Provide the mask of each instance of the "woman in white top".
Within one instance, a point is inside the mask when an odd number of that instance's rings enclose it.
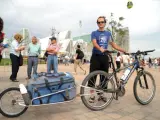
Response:
[[[14,82],[19,82],[15,79],[17,78],[17,74],[19,69],[20,59],[19,60],[20,52],[26,48],[24,46],[20,46],[21,38],[22,40],[22,35],[18,34],[15,34],[14,39],[16,39],[12,41],[11,46],[10,53],[10,57],[12,65],[12,73],[10,77],[10,81],[11,80]]]
[[[122,59],[119,52],[118,51],[116,59],[116,64],[118,70],[121,66],[121,61]]]

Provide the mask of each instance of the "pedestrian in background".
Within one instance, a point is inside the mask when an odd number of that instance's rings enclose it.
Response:
[[[150,69],[152,65],[152,61],[150,57],[149,58],[148,63]]]
[[[52,66],[53,67],[55,75],[56,74],[58,74],[58,59],[57,54],[60,48],[60,47],[57,43],[57,39],[55,37],[51,37],[53,38],[50,38],[51,42],[51,45],[50,43],[47,49],[47,55],[48,53],[47,62],[47,73],[51,73],[52,68],[51,70]]]
[[[82,67],[82,60],[84,56],[84,54],[82,50],[80,49],[80,45],[77,45],[76,56],[75,54],[74,65],[74,70],[76,75],[77,73],[77,66],[81,67],[79,68],[84,72],[84,76],[86,74],[86,70],[83,68]]]
[[[122,60],[122,58],[120,54],[120,52],[118,52],[117,55],[116,59],[116,63],[117,69],[120,69]]]
[[[28,51],[28,64],[27,73],[28,77],[25,79],[31,79],[32,67],[33,69],[33,76],[36,76],[37,74],[38,61],[38,57],[41,53],[41,48],[40,44],[37,43],[37,39],[34,35],[32,38],[32,42],[29,44]]]
[[[18,82],[17,79],[17,74],[19,70],[20,62],[20,56],[21,50],[22,52],[25,48],[25,46],[21,46],[21,44],[20,44],[22,39],[22,35],[17,33],[17,34],[14,35],[14,39],[11,44],[10,55],[10,57],[12,65],[12,72],[10,78],[10,80],[14,82]]]

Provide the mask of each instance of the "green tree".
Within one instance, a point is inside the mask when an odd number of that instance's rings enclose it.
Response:
[[[122,17],[119,17],[119,19],[117,21],[112,18],[113,17],[113,13],[111,13],[111,22],[110,20],[109,24],[111,27],[111,29],[107,27],[107,30],[111,32],[116,43],[122,47],[123,47],[124,41],[124,39],[123,39],[127,32],[128,31],[122,28],[124,28],[122,24],[120,23],[126,18]],[[118,33],[118,36],[121,38],[119,39],[118,39],[114,36],[117,36]]]

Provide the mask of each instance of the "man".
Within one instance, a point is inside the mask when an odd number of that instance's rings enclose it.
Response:
[[[50,43],[47,49],[48,56],[47,59],[47,73],[51,73],[51,67],[53,67],[55,75],[58,75],[58,59],[57,54],[60,48],[60,47],[57,43],[57,41],[55,37],[51,37],[53,38],[50,38],[51,42],[51,45]]]
[[[150,69],[152,65],[152,60],[149,56],[149,62],[148,60],[149,63],[148,64]]]
[[[83,51],[80,50],[80,45],[77,45],[77,48],[74,62],[74,70],[76,75],[77,73],[77,67],[78,65],[83,72],[84,70],[84,76],[86,73],[86,69],[85,71],[82,67],[82,60],[84,56]]]
[[[31,79],[32,67],[33,69],[33,75],[36,76],[37,74],[38,61],[38,57],[41,53],[41,48],[40,44],[37,43],[37,39],[34,35],[32,38],[32,43],[29,44],[28,51],[28,69],[27,70],[28,78],[25,79]]]
[[[123,56],[122,54],[122,59],[123,65],[124,67],[128,66],[130,62],[130,58],[129,55],[125,54]]]
[[[92,44],[93,42],[93,47],[92,54],[90,62],[90,72],[97,71],[95,70],[100,70],[104,71],[108,73],[109,64],[109,60],[108,56],[104,54],[105,50],[107,50],[108,46],[108,44],[111,44],[112,47],[117,50],[122,52],[126,52],[125,51],[113,42],[111,33],[110,32],[105,30],[106,20],[104,16],[100,16],[99,18],[98,16],[97,22],[98,28],[99,26],[98,30],[92,32],[91,36]],[[95,87],[95,82],[97,81],[93,79],[95,78],[89,80],[91,81],[88,82],[88,86],[91,87]],[[95,98],[95,96],[92,96],[89,101],[92,102],[94,102]],[[103,79],[101,79],[101,83],[100,84],[104,83]],[[103,89],[106,86],[101,85]],[[91,93],[95,91],[90,91]]]

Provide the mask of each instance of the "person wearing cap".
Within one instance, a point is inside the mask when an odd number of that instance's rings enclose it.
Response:
[[[40,44],[37,43],[37,39],[34,35],[32,38],[32,42],[29,44],[28,51],[28,65],[27,72],[28,78],[25,79],[31,79],[32,67],[33,69],[33,75],[37,75],[38,60],[38,57],[41,53],[41,48]]]
[[[17,33],[17,34],[14,35],[14,39],[11,44],[10,53],[10,57],[12,65],[12,73],[10,77],[10,80],[14,82],[19,82],[15,79],[17,78],[17,74],[19,70],[19,68],[20,62],[19,64],[20,60],[20,52],[24,50],[25,48],[25,46],[21,46],[20,41],[21,43],[22,37],[22,35]]]
[[[58,72],[58,59],[57,54],[60,48],[58,44],[57,45],[57,41],[55,37],[51,37],[53,38],[50,38],[51,42],[51,45],[50,43],[46,50],[48,55],[47,60],[47,73],[51,73],[51,69],[52,71],[51,66],[54,70],[54,73],[57,74]]]

